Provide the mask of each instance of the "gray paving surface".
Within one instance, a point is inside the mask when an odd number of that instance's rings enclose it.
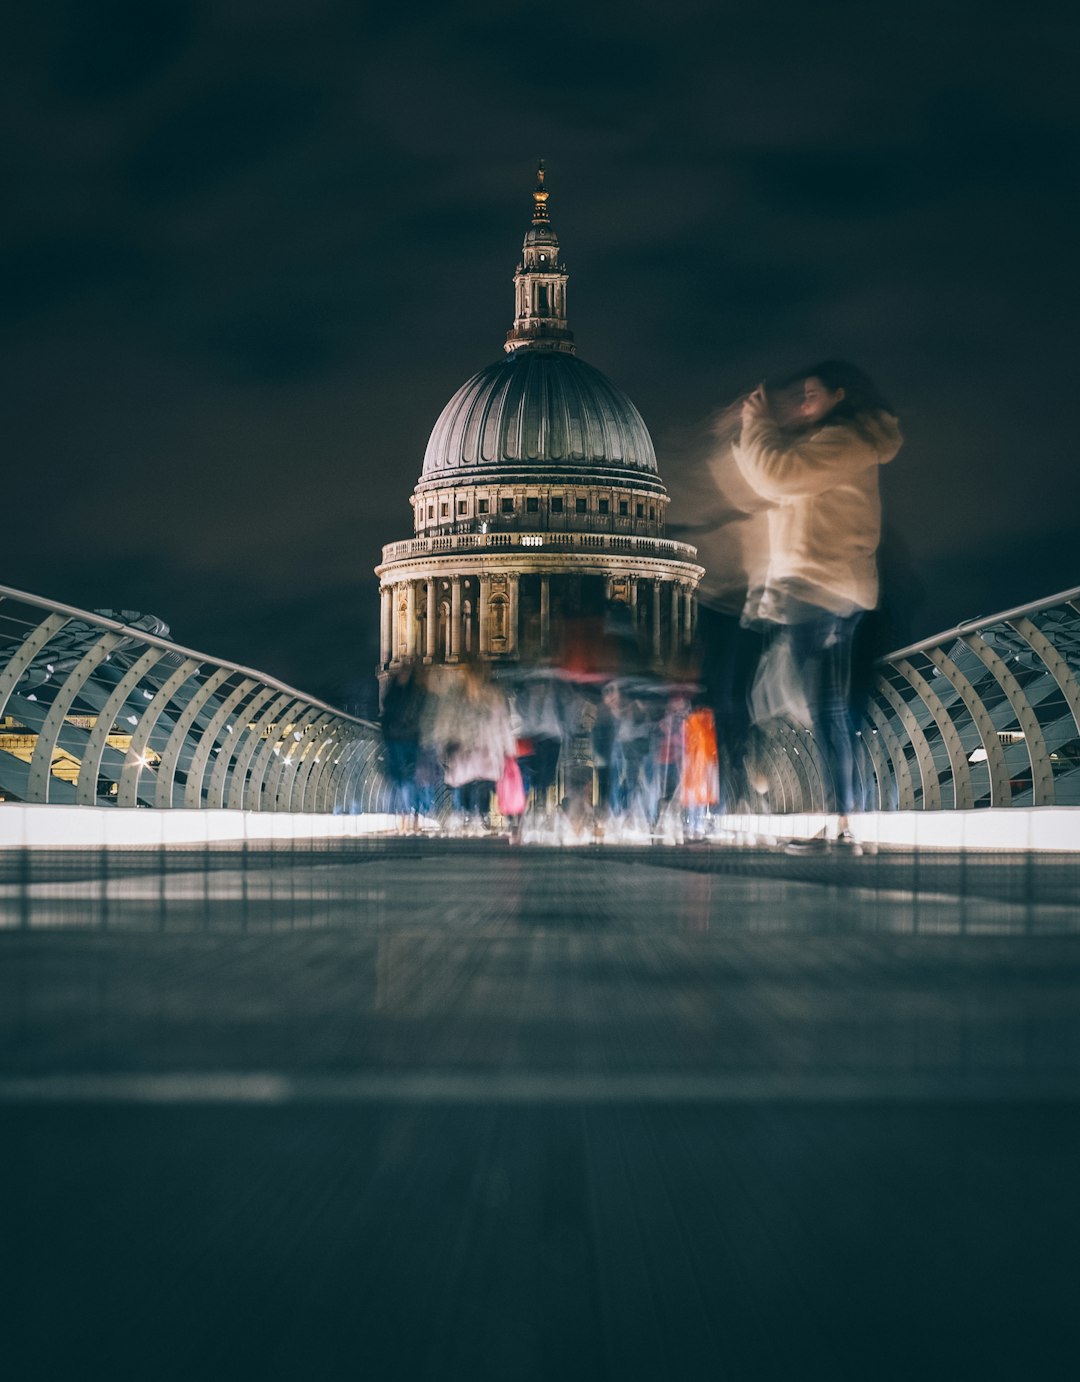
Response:
[[[0,1182],[0,1245],[11,1271],[9,1351],[17,1377],[711,1378],[1048,1377],[1075,1376],[1080,1084],[1080,881],[1070,860],[907,856],[799,860],[768,852],[711,850],[539,851],[482,843],[404,843],[310,854],[63,857],[0,868],[0,1107],[7,1172]]]

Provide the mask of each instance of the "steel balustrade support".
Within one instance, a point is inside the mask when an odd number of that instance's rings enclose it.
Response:
[[[1062,694],[1071,713],[1076,737],[1080,738],[1080,685],[1066,660],[1049,639],[1030,619],[1022,617],[1010,621],[1012,628],[1028,645],[1050,673]],[[1079,615],[1080,611],[1075,605],[1070,605]]]
[[[360,807],[353,789],[356,777],[357,760],[364,761],[366,746],[362,741],[353,740],[348,743],[342,755],[341,771],[338,778],[335,794],[334,807],[336,813],[345,814],[353,813]]]
[[[67,614],[54,613],[47,616],[20,644],[18,649],[0,670],[0,720],[4,717],[11,694],[24,674],[53,637],[71,621]]]
[[[271,743],[270,727],[280,719],[280,713],[296,699],[284,693],[273,697],[261,711],[258,720],[248,724],[241,732],[241,739],[234,756],[232,775],[228,785],[225,804],[227,809],[243,809],[246,795],[245,790],[249,769],[257,752],[264,742],[264,734]]]
[[[927,648],[924,653],[958,693],[976,728],[986,757],[990,781],[992,807],[1010,806],[1012,797],[1010,779],[1001,742],[991,716],[969,680],[955,663],[938,648]]]
[[[346,774],[342,786],[342,810],[353,814],[364,809],[364,777],[363,770],[369,758],[369,745],[363,740],[358,738],[354,742],[354,751],[349,757]]]
[[[282,712],[280,731],[276,738],[269,734],[252,759],[250,774],[244,788],[244,809],[256,811],[274,811],[276,804],[272,784],[279,772],[282,759],[288,757],[288,746],[293,743],[292,734],[307,705],[306,701],[295,700]]]
[[[863,786],[863,810],[883,810],[885,798],[883,785],[878,774],[878,767],[866,744],[863,733],[859,731],[856,736],[855,753]]]
[[[243,678],[218,705],[201,734],[188,771],[188,778],[184,791],[183,804],[185,808],[197,808],[203,805],[203,782],[211,756],[221,740],[230,716],[234,714],[242,701],[259,685],[253,678]],[[208,785],[206,806],[211,807],[215,804],[210,798]],[[217,806],[221,805],[222,792],[220,790]]]
[[[955,809],[972,809],[974,802],[970,766],[955,724],[941,700],[927,679],[905,658],[900,658],[890,664],[908,683],[925,706],[937,727],[944,743],[952,771],[953,800]]]
[[[335,774],[328,785],[329,789],[330,807],[334,814],[343,814],[346,810],[347,800],[347,786],[350,779],[349,770],[352,760],[363,745],[363,741],[352,740],[346,743],[335,766]]]
[[[288,809],[299,771],[315,736],[315,731],[331,719],[330,712],[324,712],[302,726],[294,726],[288,737],[293,745],[283,744],[283,751],[277,757],[277,765],[271,764],[266,781],[266,798],[273,805],[263,808],[275,811],[283,811]],[[295,739],[296,728],[300,729],[301,737],[299,741]]]
[[[291,724],[295,715],[304,702],[294,697],[285,697],[277,707],[259,732],[259,740],[252,753],[248,754],[243,766],[243,779],[238,788],[238,779],[235,775],[230,790],[230,803],[234,798],[243,810],[264,811],[263,800],[266,773],[276,745],[280,753],[286,724]],[[278,727],[276,733],[271,729],[275,723]]]
[[[112,652],[126,639],[121,633],[102,631],[101,635],[59,685],[54,699],[37,738],[31,761],[28,779],[28,803],[48,803],[52,757],[57,747],[58,737],[73,703],[94,672],[110,657]]]
[[[896,810],[899,799],[899,786],[891,760],[881,746],[879,733],[875,732],[867,720],[860,736],[863,740],[864,748],[870,758],[878,785],[881,810]]]
[[[112,691],[98,715],[96,724],[91,731],[84,750],[75,799],[77,805],[95,805],[97,801],[97,788],[106,742],[121,708],[126,705],[132,693],[143,679],[161,659],[169,655],[165,650],[153,647],[146,650],[127,671]],[[144,718],[149,707],[144,704],[141,708],[140,721]]]
[[[312,725],[312,731],[303,745],[294,770],[287,782],[283,781],[277,797],[277,809],[295,812],[302,811],[305,787],[315,760],[320,754],[320,750],[333,726],[333,720],[324,716],[322,721],[316,720]]]
[[[292,791],[290,810],[303,812],[313,809],[314,795],[313,784],[323,766],[324,760],[330,753],[340,727],[336,722],[330,722],[321,729],[311,746],[312,752],[305,757],[305,761],[296,776]]]
[[[355,747],[352,741],[344,741],[339,747],[330,765],[330,771],[323,784],[324,802],[324,809],[335,814],[340,814],[342,810],[342,783],[347,775],[349,762]]]
[[[332,764],[332,759],[337,746],[340,727],[334,725],[333,730],[322,738],[318,749],[301,783],[301,804],[299,809],[304,812],[317,812],[320,808],[320,786]]]
[[[304,736],[304,725],[290,718],[277,741],[277,753],[271,752],[262,775],[262,785],[258,805],[255,809],[273,812],[278,810],[278,796],[281,783],[286,775],[291,778],[296,755],[300,754]],[[298,742],[293,736],[299,728],[301,738]]]
[[[909,765],[900,743],[893,731],[887,716],[872,694],[868,701],[867,710],[892,766],[893,776],[898,788],[898,802],[900,810],[915,810],[914,786]]]
[[[141,774],[147,765],[146,754],[151,736],[164,712],[184,684],[199,672],[202,663],[189,657],[171,674],[154,695],[132,737],[120,780],[117,797],[118,807],[133,807],[137,806]]]
[[[1080,684],[1066,660],[1046,635],[1028,617],[1018,617],[1008,621],[1010,627],[1029,647],[1053,678],[1067,705],[1072,718],[1075,737],[1080,738]],[[1070,607],[1080,616],[1080,608],[1070,601]],[[1052,761],[1050,767],[1052,778]]]
[[[350,764],[350,784],[358,802],[359,811],[368,811],[372,810],[373,785],[365,771],[372,756],[372,746],[364,742],[355,759]]]
[[[373,766],[373,762],[378,756],[381,746],[379,740],[373,738],[365,742],[363,755],[355,770],[362,790],[361,802],[363,809],[376,812],[386,812],[389,808],[390,804],[386,781],[382,774]]]
[[[176,771],[182,751],[187,743],[189,734],[199,713],[221,686],[234,673],[230,667],[218,667],[206,680],[184,706],[175,722],[161,755],[161,760],[157,768],[157,779],[155,797],[155,807],[162,808],[172,806]]]
[[[800,746],[801,755],[807,765],[807,770],[811,788],[811,802],[807,809],[825,812],[828,808],[829,788],[832,782],[830,769],[823,759],[812,731],[801,725],[791,725],[791,731]]]
[[[978,633],[967,633],[960,640],[986,667],[1004,692],[1024,735],[1024,744],[1032,774],[1032,794],[1034,806],[1052,805],[1054,801],[1053,773],[1041,725],[1017,680],[1000,655]]]
[[[266,778],[265,798],[273,804],[265,808],[276,812],[288,810],[299,773],[303,767],[312,743],[314,729],[324,717],[316,716],[314,720],[308,721],[302,726],[294,726],[294,731],[287,736],[291,743],[283,743],[281,755],[276,756],[276,764],[272,763]],[[294,736],[296,727],[301,729],[301,738],[298,742]]]
[[[275,691],[272,686],[264,686],[249,700],[246,695],[240,695],[232,712],[237,720],[242,720],[242,726],[229,734],[226,717],[222,725],[228,737],[221,739],[221,751],[216,756],[207,791],[207,808],[225,809],[227,788],[231,789],[230,770],[247,743],[247,736],[252,732],[249,728],[266,705],[274,697]]]
[[[793,770],[798,783],[799,801],[796,810],[809,811],[813,810],[814,794],[814,787],[811,775],[812,764],[808,760],[798,742],[798,736],[793,727],[783,722],[777,722],[778,733],[774,738],[784,745],[784,750],[787,755],[789,764]]]
[[[232,772],[225,795],[225,806],[231,811],[243,811],[243,799],[250,763],[263,741],[263,735],[269,735],[271,724],[277,723],[279,715],[293,700],[287,695],[275,695],[272,686],[265,697],[260,697],[259,719],[252,720],[253,706],[245,717],[248,721],[236,737],[236,745],[231,762]]]
[[[333,777],[336,760],[340,757],[346,742],[344,734],[339,733],[327,742],[326,750],[321,756],[323,760],[317,768],[313,770],[311,783],[307,789],[306,798],[309,793],[313,810],[321,813],[330,810],[329,785]]]
[[[780,748],[770,739],[763,748],[771,769],[767,778],[771,812],[776,813],[796,812],[800,809],[803,791],[798,775],[787,752]]]
[[[923,810],[939,810],[941,806],[941,787],[931,748],[924,732],[912,710],[886,678],[882,677],[878,680],[877,691],[886,698],[906,732],[914,748],[921,778]]]

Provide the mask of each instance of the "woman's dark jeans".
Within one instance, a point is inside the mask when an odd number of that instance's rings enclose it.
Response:
[[[826,809],[846,815],[855,809],[854,780],[854,727],[851,709],[852,649],[855,631],[865,611],[859,610],[848,616],[841,616],[808,604],[801,604],[799,612],[808,616],[787,626],[795,665],[809,708],[814,736],[830,780],[826,782]]]

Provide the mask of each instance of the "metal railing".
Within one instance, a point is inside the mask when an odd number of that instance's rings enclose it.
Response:
[[[117,619],[0,586],[0,797],[27,803],[202,808],[329,813],[384,810],[388,797],[377,727],[251,668],[208,656],[167,640],[168,628],[155,618],[124,613]]]
[[[858,734],[856,759],[863,805],[870,810],[938,810],[1020,806],[1080,806],[1080,590],[1080,586],[1042,600],[965,622],[931,638],[882,657]],[[770,775],[770,797],[782,810],[824,810],[826,771],[811,733],[785,724],[772,740],[774,767]]]
[[[383,549],[383,563],[410,557],[474,551],[506,551],[522,547],[533,550],[580,551],[629,554],[635,557],[649,557],[697,563],[697,548],[672,539],[614,534],[556,532],[546,531],[514,532],[461,533],[410,539],[388,544]]]

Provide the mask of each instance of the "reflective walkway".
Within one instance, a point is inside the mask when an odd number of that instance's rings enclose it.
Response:
[[[16,1377],[76,1376],[89,1355],[120,1376],[460,1378],[1056,1377],[1076,1343],[1074,1243],[1080,1224],[1080,874],[1075,857],[908,853],[800,858],[750,848],[515,850],[496,842],[399,842],[269,850],[4,857],[0,866],[0,1107],[9,1172],[2,1180],[3,1250],[15,1266]]]

